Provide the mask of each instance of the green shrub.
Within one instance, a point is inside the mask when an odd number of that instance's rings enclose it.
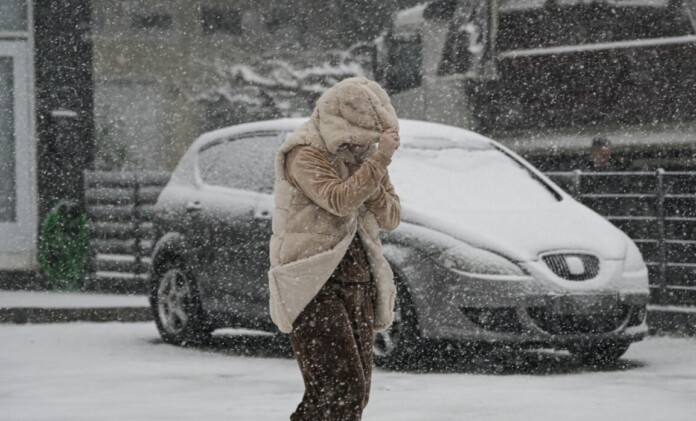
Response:
[[[39,260],[45,277],[54,289],[71,291],[81,289],[83,285],[83,271],[89,255],[89,230],[87,218],[84,212],[76,203],[65,200],[60,202],[51,210],[42,223],[39,248]]]

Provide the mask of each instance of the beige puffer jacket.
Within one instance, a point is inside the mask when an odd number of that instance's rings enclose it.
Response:
[[[386,330],[393,322],[393,309],[396,292],[390,267],[383,255],[379,235],[380,227],[389,230],[396,228],[400,215],[398,197],[393,193],[386,168],[391,159],[373,147],[379,140],[382,131],[391,128],[398,128],[398,120],[386,92],[376,83],[363,78],[351,78],[342,81],[324,93],[320,98],[310,119],[289,136],[278,150],[275,161],[275,210],[273,218],[273,233],[270,244],[271,268],[269,272],[270,312],[273,321],[283,333],[291,332],[293,322],[326,282],[344,255],[356,232],[360,234],[377,290],[374,331]],[[390,190],[389,216],[378,217],[363,204],[356,206],[321,207],[292,185],[285,177],[285,155],[298,146],[310,146],[321,152],[329,161],[344,182],[349,176],[348,170],[340,155],[344,152],[340,145],[348,143],[371,144],[371,155],[355,175],[360,175],[366,196],[374,197]],[[331,193],[341,194],[340,189],[344,186],[337,186]]]

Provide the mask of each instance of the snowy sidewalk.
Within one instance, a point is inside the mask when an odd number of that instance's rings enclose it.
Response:
[[[89,421],[98,420],[187,421],[191,420],[226,421],[285,421],[302,397],[302,379],[295,360],[274,355],[269,350],[275,338],[230,331],[216,335],[216,345],[202,348],[182,348],[161,343],[154,323],[71,323],[47,325],[0,325],[0,419],[4,421]],[[529,352],[514,354],[503,360],[474,362],[467,358],[446,368],[437,365],[429,373],[374,371],[370,401],[364,415],[364,421],[586,421],[630,420],[635,421],[693,421],[696,408],[696,338],[651,337],[632,346],[624,358],[611,367],[597,368],[584,367],[567,353]]]
[[[150,321],[152,317],[147,298],[143,295],[127,295],[84,293],[74,293],[47,291],[12,291],[0,290],[0,323],[46,323],[80,321],[91,321],[95,322],[116,321],[126,322],[143,321]]]

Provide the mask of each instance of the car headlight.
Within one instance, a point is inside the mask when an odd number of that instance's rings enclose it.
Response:
[[[647,270],[646,266],[643,259],[640,251],[636,245],[631,239],[627,239],[627,245],[626,256],[624,262],[624,272],[638,272],[642,271]]]
[[[461,274],[475,277],[502,280],[526,280],[531,278],[521,268],[504,257],[488,251],[473,247],[466,247],[462,246],[448,249],[443,252],[437,257],[437,261],[446,268]]]

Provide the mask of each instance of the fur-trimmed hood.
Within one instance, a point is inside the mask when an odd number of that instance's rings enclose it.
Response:
[[[363,77],[356,77],[343,80],[325,92],[319,99],[311,119],[316,126],[330,154],[336,154],[340,146],[347,143],[353,143],[363,145],[376,144],[384,130],[391,128],[398,128],[398,120],[394,109],[387,94],[378,84]]]
[[[363,159],[373,153],[383,131],[390,128],[398,129],[398,118],[387,94],[380,85],[363,77],[354,77],[343,80],[325,92],[319,99],[309,121],[292,133],[284,143],[285,153],[295,146],[309,144],[334,156],[345,162],[350,162],[351,158],[342,146],[349,143],[372,147],[364,153]]]

